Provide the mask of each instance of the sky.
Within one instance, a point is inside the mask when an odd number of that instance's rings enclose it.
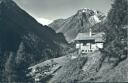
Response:
[[[41,19],[41,18],[49,20],[61,19],[62,18],[67,18],[75,14],[79,9],[86,8],[95,9],[100,11],[106,14],[107,14],[111,7],[111,2],[112,4],[111,0],[14,0],[20,7],[26,11],[31,15],[36,18]]]

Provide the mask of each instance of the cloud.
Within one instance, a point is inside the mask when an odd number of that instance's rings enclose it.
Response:
[[[43,25],[48,25],[54,21],[43,18],[35,18],[37,21]]]

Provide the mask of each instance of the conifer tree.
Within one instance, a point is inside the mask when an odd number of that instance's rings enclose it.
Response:
[[[107,28],[105,28],[106,32],[106,42],[105,49],[108,54],[110,57],[114,57],[119,58],[119,61],[122,60],[122,55],[124,59],[125,58],[127,57],[126,50],[125,48],[127,47],[127,29],[122,27],[127,26],[128,26],[128,18],[127,20],[128,16],[128,0],[114,0],[113,5],[112,3],[112,7],[109,13],[108,12],[107,23]]]

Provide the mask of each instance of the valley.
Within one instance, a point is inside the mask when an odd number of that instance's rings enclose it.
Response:
[[[107,15],[106,15],[101,11],[88,8],[84,8],[77,10],[75,14],[65,19],[60,18],[55,20],[49,25],[44,25],[40,24],[36,19],[29,14],[23,9],[18,6],[13,0],[0,0],[0,83],[8,82],[6,83],[17,82],[44,83],[76,83],[99,82],[128,82],[128,58],[127,54],[128,50],[128,45],[127,47],[128,41],[127,35],[128,27],[128,14],[127,16],[128,0],[114,0],[109,11]]]

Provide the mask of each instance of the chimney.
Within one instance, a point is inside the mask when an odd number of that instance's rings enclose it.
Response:
[[[92,37],[92,29],[90,28],[89,36]]]

